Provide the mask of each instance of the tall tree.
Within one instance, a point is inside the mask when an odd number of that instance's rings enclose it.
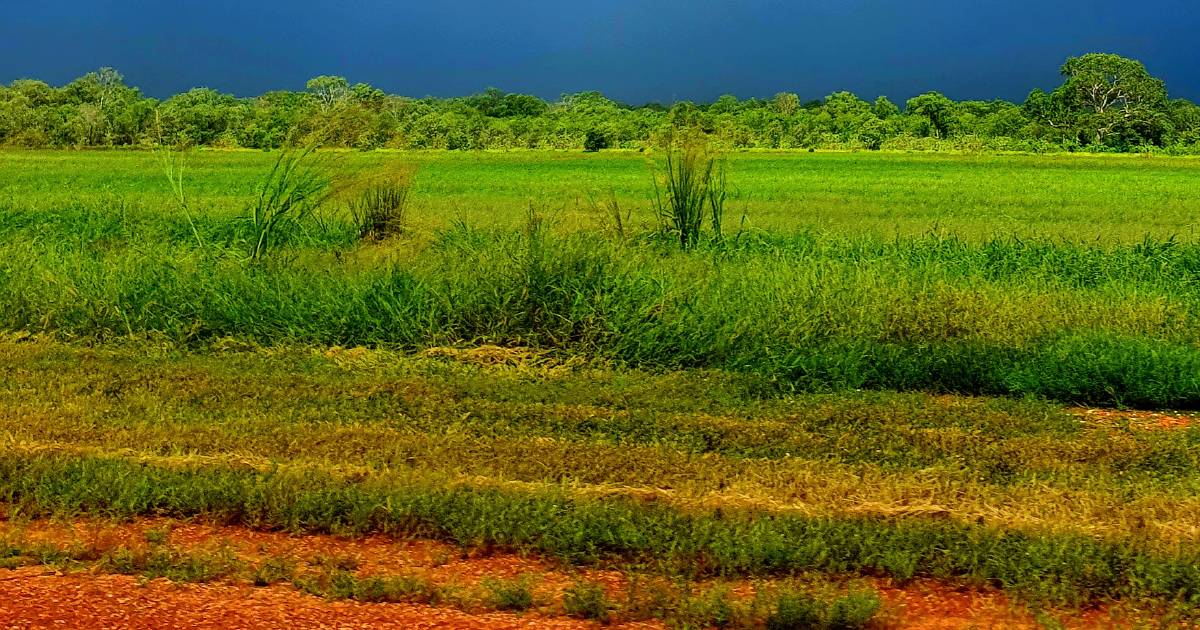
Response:
[[[786,92],[782,92],[775,95],[773,99],[773,104],[778,111],[785,116],[791,116],[800,108],[800,100],[797,94]]]
[[[928,123],[929,135],[933,135],[939,138],[944,138],[949,136],[954,117],[955,103],[939,92],[929,92],[910,99],[906,104],[906,113],[922,118]]]
[[[350,94],[350,85],[344,77],[322,75],[310,79],[306,84],[306,88],[310,94],[316,97],[324,109],[328,109],[345,98]]]
[[[1060,70],[1066,81],[1061,89],[1071,109],[1076,113],[1082,132],[1087,134],[1095,144],[1104,144],[1112,134],[1120,135],[1123,141],[1160,141],[1166,122],[1167,91],[1162,81],[1150,75],[1142,63],[1113,54],[1092,53],[1077,57],[1068,58]]]

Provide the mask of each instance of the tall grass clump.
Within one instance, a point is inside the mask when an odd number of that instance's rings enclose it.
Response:
[[[347,203],[350,216],[362,239],[382,240],[402,232],[406,224],[410,192],[415,178],[416,168],[409,165],[391,164],[379,171],[368,174],[354,186],[355,194]]]
[[[257,186],[257,197],[247,210],[247,219],[251,228],[251,236],[248,248],[249,258],[253,261],[262,260],[277,244],[294,238],[306,230],[306,225],[328,198],[330,194],[330,180],[324,168],[314,159],[315,145],[299,149],[281,151],[271,169]]]
[[[161,167],[170,186],[172,196],[177,204],[184,213],[194,238],[199,246],[203,248],[204,242],[198,229],[185,193],[184,184],[184,164],[182,151],[169,146],[160,144],[158,151]]]
[[[626,227],[630,222],[632,212],[627,209],[623,209],[615,191],[610,189],[606,198],[598,199],[594,196],[589,196],[588,202],[593,212],[599,217],[603,229],[612,233],[620,241],[625,242],[627,232]]]
[[[707,140],[700,133],[669,138],[665,148],[665,159],[660,172],[654,173],[654,207],[666,230],[678,237],[682,249],[690,249],[699,242],[706,215],[710,220],[713,239],[720,240],[724,207],[727,197],[726,161],[714,152]]]

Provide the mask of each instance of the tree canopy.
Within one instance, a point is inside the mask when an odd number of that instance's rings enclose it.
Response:
[[[0,144],[32,147],[147,146],[161,142],[256,148],[308,143],[355,148],[458,149],[650,147],[681,127],[696,129],[733,148],[939,149],[1150,151],[1200,153],[1200,107],[1183,99],[1170,100],[1166,86],[1137,61],[1111,54],[1092,53],[1068,59],[1061,68],[1062,84],[1051,91],[1035,90],[1020,104],[1003,101],[955,101],[936,91],[910,98],[902,110],[884,95],[869,101],[844,91],[808,101],[786,90],[768,99],[743,99],[726,94],[709,103],[684,102],[628,106],[595,91],[566,94],[554,101],[493,88],[463,98],[413,98],[388,94],[376,87],[337,76],[317,76],[307,82],[303,91],[278,91],[243,99],[201,87],[160,101],[146,97],[113,68],[101,68],[58,88],[30,78],[0,86]]]

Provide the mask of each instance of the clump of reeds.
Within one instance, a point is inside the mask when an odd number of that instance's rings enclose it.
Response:
[[[629,223],[632,215],[631,210],[622,208],[615,192],[610,189],[606,198],[599,199],[594,195],[589,195],[588,202],[593,212],[598,216],[605,231],[609,231],[620,241],[626,241],[626,227]]]
[[[311,146],[300,149],[286,149],[281,151],[271,169],[259,184],[255,201],[248,207],[247,216],[251,229],[248,251],[249,258],[255,261],[262,260],[275,245],[305,230],[305,225],[328,199],[331,191],[330,180],[323,165],[313,159],[315,147]]]
[[[709,218],[713,240],[721,240],[724,208],[727,197],[726,161],[711,146],[701,133],[669,137],[665,147],[665,159],[661,169],[654,177],[654,207],[666,230],[678,237],[682,248],[689,249],[697,244],[701,238],[704,219]]]
[[[358,177],[351,186],[352,195],[347,204],[352,221],[357,228],[360,238],[382,240],[402,233],[406,226],[409,198],[416,172],[415,166],[401,164],[390,164],[381,169]]]

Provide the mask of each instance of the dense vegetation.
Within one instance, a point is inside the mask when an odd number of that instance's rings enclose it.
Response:
[[[1129,605],[1135,615],[1195,620],[1199,614],[1200,430],[1161,428],[1197,417],[1074,409],[1073,404],[1200,409],[1200,246],[1195,229],[1200,161],[1181,157],[722,152],[707,144],[692,154],[674,144],[642,154],[355,152],[305,148],[281,151],[0,151],[0,458],[0,509],[10,519],[77,516],[202,518],[268,529],[433,538],[475,549],[511,549],[672,580],[680,595],[722,579],[753,588],[825,579],[832,590],[816,598],[780,591],[741,625],[775,627],[860,627],[871,622],[880,600],[856,589],[917,578],[1003,589],[1037,606]],[[679,627],[728,624],[735,598],[722,595],[694,611],[690,594],[663,599],[653,609],[614,605],[583,584],[562,605],[572,614],[597,619],[665,618]],[[301,588],[324,596],[430,602],[433,587],[356,578],[344,572]],[[127,557],[100,558],[94,570],[186,575],[235,573],[178,555],[139,564]],[[0,560],[15,566],[39,551],[0,540]],[[529,606],[519,588],[501,606]]]
[[[594,92],[563,95],[557,102],[493,89],[460,99],[412,98],[389,95],[372,86],[329,76],[313,78],[303,92],[274,91],[254,98],[239,98],[202,87],[161,101],[146,98],[109,67],[88,74],[58,89],[36,80],[18,80],[0,88],[0,144],[30,147],[146,146],[161,143],[257,148],[312,144],[353,148],[454,149],[554,148],[561,149],[645,148],[679,127],[698,128],[731,148],[927,149],[1045,151],[1135,151],[1200,152],[1200,107],[1183,99],[1169,99],[1165,86],[1138,62],[1107,54],[1090,54],[1068,60],[1062,68],[1064,84],[1050,93],[1035,89],[1022,104],[1000,100],[955,102],[935,91],[912,98],[901,108],[883,96],[870,103],[846,91],[808,102],[786,91],[768,99],[723,96],[712,103],[626,106]]]
[[[1151,235],[1127,239],[1079,240],[1053,235],[959,237],[942,231],[912,235],[801,231],[803,214],[793,214],[792,231],[724,230],[681,242],[668,212],[659,228],[644,223],[655,216],[645,207],[618,232],[603,212],[556,225],[547,209],[513,207],[506,221],[484,207],[492,225],[476,226],[468,217],[399,227],[399,237],[377,243],[330,200],[321,214],[310,209],[312,173],[292,188],[294,217],[262,205],[281,167],[268,156],[253,154],[267,176],[258,188],[243,180],[242,196],[223,203],[199,195],[181,212],[160,195],[76,196],[61,204],[55,188],[48,189],[49,207],[16,198],[0,203],[0,328],[100,339],[152,335],[188,345],[231,337],[262,344],[299,343],[417,349],[440,344],[490,343],[531,346],[657,368],[707,367],[759,375],[777,389],[810,391],[872,388],[1041,396],[1069,402],[1200,408],[1200,297],[1194,280],[1200,272],[1200,248],[1193,240]],[[1190,160],[1171,160],[1180,173],[1154,171],[1160,191],[1133,199],[1163,210],[1162,199],[1195,194],[1188,177],[1198,166]],[[1109,177],[1164,168],[1141,158],[1106,158]],[[35,181],[52,182],[51,162],[21,154],[12,163],[34,165]],[[121,181],[108,174],[106,186],[119,191],[141,182],[166,190],[162,177]],[[57,162],[73,177],[88,177],[79,157]],[[346,170],[378,168],[379,160],[362,155]],[[803,163],[814,158],[805,155],[745,161]],[[538,158],[513,161],[517,169],[558,161]],[[135,156],[105,158],[111,163],[149,159]],[[996,181],[997,194],[1015,183]],[[609,164],[638,162],[629,156]]]

